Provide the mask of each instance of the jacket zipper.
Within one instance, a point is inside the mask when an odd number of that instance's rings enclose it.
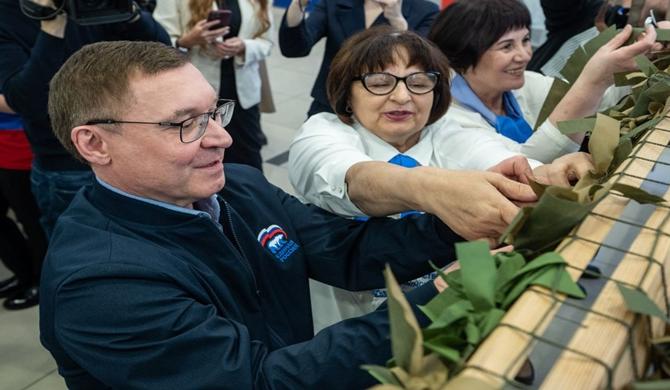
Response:
[[[261,298],[261,292],[258,286],[254,271],[248,259],[244,254],[232,222],[232,214],[230,211],[230,207],[226,200],[222,199],[225,206],[226,214],[228,225],[233,236],[234,241],[240,255],[244,260],[244,265],[252,276],[256,294],[259,299]],[[276,339],[275,342],[279,342],[280,346],[286,346],[287,344],[279,334],[266,322],[266,327],[270,333],[272,337]]]
[[[232,218],[228,203],[222,199],[225,206],[226,215],[228,224],[233,237],[234,243],[240,255],[244,259],[243,263],[249,273],[252,277],[256,294],[260,298],[261,293],[256,280],[255,274],[251,266],[249,261],[242,250],[241,246],[233,225]]]

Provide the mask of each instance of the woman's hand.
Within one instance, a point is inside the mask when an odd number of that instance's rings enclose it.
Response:
[[[534,177],[540,183],[565,187],[569,187],[574,183],[580,179],[590,171],[595,169],[591,155],[587,153],[579,152],[564,155],[556,159],[550,164],[541,165],[533,170]]]
[[[206,46],[214,41],[217,37],[222,37],[229,33],[230,29],[228,26],[217,29],[210,30],[210,28],[218,24],[219,20],[208,21],[204,19],[196,23],[192,29],[183,35],[177,40],[180,47],[189,48],[197,46]]]
[[[636,42],[627,46],[623,46],[632,34],[632,27],[628,24],[622,31],[599,49],[587,63],[579,76],[566,94],[557,105],[548,118],[553,127],[559,122],[589,116],[596,112],[604,94],[608,87],[613,84],[613,74],[620,72],[634,71],[638,68],[634,58],[639,55],[647,53],[652,50],[656,37],[656,31],[652,26],[648,26],[644,35]],[[570,134],[569,136],[574,142],[580,144],[584,137],[584,132]]]
[[[667,43],[665,42],[655,42],[651,50],[651,54],[655,54],[655,52],[662,51],[667,49]],[[670,29],[670,21],[662,20],[664,21],[661,21],[657,22],[657,29]]]
[[[529,178],[533,177],[533,172],[527,160],[524,156],[517,156],[508,158],[493,166],[487,169],[487,171],[493,172],[501,174],[507,178],[517,181],[524,184],[529,184]]]
[[[455,232],[466,239],[488,239],[492,246],[518,213],[519,208],[514,203],[518,202],[524,204],[537,201],[537,197],[529,186],[507,178],[500,174],[491,172],[471,171],[452,171],[438,168],[426,167],[411,168],[409,173],[421,178],[421,184],[414,189],[418,200],[416,210],[422,210],[437,216]]]
[[[648,26],[639,40],[632,44],[623,46],[630,37],[632,32],[632,27],[628,24],[624,29],[608,42],[599,49],[587,63],[584,68],[580,77],[594,85],[607,87],[613,83],[613,76],[615,73],[632,71],[638,68],[634,58],[638,55],[645,54],[651,51],[654,45],[656,37],[656,31],[654,27]]]
[[[397,29],[403,31],[408,29],[408,25],[406,20],[402,14],[402,0],[373,0],[377,3],[382,7],[384,17],[388,20],[391,25]]]
[[[309,3],[309,0],[293,0],[290,4],[287,10],[286,17],[286,22],[289,27],[294,27],[300,24],[304,17],[304,13]]]
[[[245,50],[245,43],[241,38],[237,37],[233,37],[228,39],[221,43],[217,42],[212,46],[213,54],[219,58],[227,59],[231,57],[239,55],[243,57]]]

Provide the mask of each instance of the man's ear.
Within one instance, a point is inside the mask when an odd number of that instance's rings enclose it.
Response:
[[[71,135],[71,140],[81,156],[92,165],[108,165],[111,161],[111,157],[109,153],[107,141],[102,133],[105,131],[94,125],[83,125],[72,128]]]

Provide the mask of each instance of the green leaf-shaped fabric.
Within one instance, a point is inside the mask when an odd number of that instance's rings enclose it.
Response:
[[[495,307],[495,290],[496,268],[495,261],[490,252],[488,244],[483,241],[474,241],[472,242],[460,243],[456,244],[456,251],[461,270],[461,280],[465,294],[472,303],[475,310],[487,310]]]

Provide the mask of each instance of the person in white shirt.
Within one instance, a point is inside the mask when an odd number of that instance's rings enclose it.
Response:
[[[454,141],[464,133],[455,122],[444,116],[450,101],[447,60],[434,45],[412,32],[399,32],[389,27],[376,27],[357,34],[347,41],[332,63],[327,84],[327,92],[335,114],[321,113],[313,116],[304,123],[289,150],[289,178],[299,194],[308,201],[337,214],[353,217],[407,215],[415,211],[433,213],[465,239],[497,238],[518,212],[517,202],[523,203],[535,200],[528,186],[510,178],[525,181],[534,174],[549,182],[564,183],[568,176],[579,177],[593,167],[589,155],[581,153],[571,154],[550,165],[527,160],[517,152],[508,149],[503,142],[484,133],[478,144],[467,140]],[[338,320],[372,311],[383,296],[380,291],[352,293],[312,282],[311,287],[313,313],[316,331]],[[464,171],[460,169],[474,169],[483,171]]]
[[[590,116],[597,111],[614,105],[629,90],[625,88],[608,89],[613,83],[613,74],[638,69],[634,58],[652,49],[656,36],[655,30],[651,27],[647,29],[643,38],[631,45],[624,46],[633,30],[629,25],[593,55],[569,90],[543,123],[537,123],[541,109],[555,79],[525,70],[532,53],[530,38],[530,15],[525,5],[517,0],[470,0],[457,2],[440,13],[428,36],[445,54],[454,70],[451,89],[454,102],[447,115],[460,124],[467,137],[478,139],[479,134],[488,132],[499,136],[511,150],[517,151],[530,158],[547,163],[565,154],[579,150],[586,133],[582,132],[565,136],[557,128],[557,122]]]

